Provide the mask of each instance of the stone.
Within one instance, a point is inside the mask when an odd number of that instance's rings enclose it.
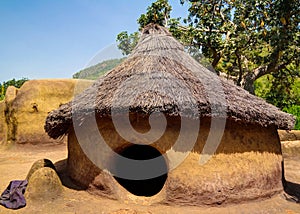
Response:
[[[53,200],[58,198],[62,195],[63,191],[63,187],[61,182],[57,174],[52,168],[48,167],[44,167],[35,171],[29,179],[27,188],[25,194],[25,198],[31,200]]]
[[[26,177],[26,180],[29,180],[33,173],[38,170],[44,167],[49,167],[56,171],[54,164],[49,160],[47,159],[41,159],[37,161],[32,165],[32,166]]]

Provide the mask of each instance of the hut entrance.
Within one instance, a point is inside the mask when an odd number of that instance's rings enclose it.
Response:
[[[119,184],[123,186],[127,190],[131,193],[138,196],[145,196],[149,197],[154,195],[160,192],[164,185],[167,178],[167,166],[166,162],[164,158],[158,150],[150,146],[146,145],[132,145],[119,152],[120,155],[127,158],[137,160],[147,160],[152,159],[158,157],[160,166],[166,173],[158,177],[142,180],[132,180],[116,177],[115,178]],[[117,170],[120,166],[124,167],[124,162],[121,163],[121,160],[115,160],[114,164]],[[128,172],[136,170],[128,168]],[[146,170],[152,170],[151,168]],[[157,167],[156,165],[152,168]]]

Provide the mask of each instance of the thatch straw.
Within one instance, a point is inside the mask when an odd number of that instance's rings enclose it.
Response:
[[[155,111],[160,111],[170,115],[193,117],[226,117],[230,119],[263,126],[275,126],[281,129],[289,129],[293,128],[294,122],[294,117],[286,113],[281,112],[274,106],[267,103],[262,99],[252,95],[243,89],[228,82],[207,69],[194,60],[191,56],[184,51],[184,47],[177,41],[173,38],[166,28],[154,24],[150,24],[144,28],[141,38],[137,46],[129,57],[121,64],[109,72],[71,102],[62,106],[58,109],[51,112],[46,119],[45,130],[52,138],[57,138],[67,133],[69,128],[72,124],[72,114],[75,112],[77,116],[76,119],[82,120],[89,115],[96,112],[98,116],[110,116],[112,112],[112,108],[119,113],[127,109],[131,112],[142,113],[148,115]],[[213,105],[214,111],[211,110]],[[196,113],[193,108],[197,109]],[[226,111],[224,116],[224,108]]]

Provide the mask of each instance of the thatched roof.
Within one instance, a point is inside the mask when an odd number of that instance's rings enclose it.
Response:
[[[215,74],[195,61],[191,56],[184,51],[184,47],[175,39],[171,35],[166,28],[152,24],[145,27],[137,46],[129,57],[121,64],[96,81],[95,83],[71,102],[61,106],[59,109],[50,112],[46,120],[45,129],[48,134],[53,138],[57,138],[67,133],[69,128],[72,124],[72,114],[76,113],[76,119],[81,120],[96,112],[96,116],[109,116],[112,112],[112,108],[117,112],[121,113],[128,108],[130,112],[136,112],[143,113],[147,115],[155,111],[159,111],[171,116],[204,117],[222,117],[247,123],[257,124],[263,126],[275,126],[281,129],[289,129],[293,128],[294,122],[294,117],[286,113],[281,112],[274,106],[267,103],[262,99],[252,95],[243,89],[228,82],[227,80],[221,79]]]

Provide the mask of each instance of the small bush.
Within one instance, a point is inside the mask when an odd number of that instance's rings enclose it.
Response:
[[[300,130],[300,105],[294,105],[287,108],[285,108],[282,110],[288,113],[292,114],[296,116],[296,123],[294,129],[296,130]]]

